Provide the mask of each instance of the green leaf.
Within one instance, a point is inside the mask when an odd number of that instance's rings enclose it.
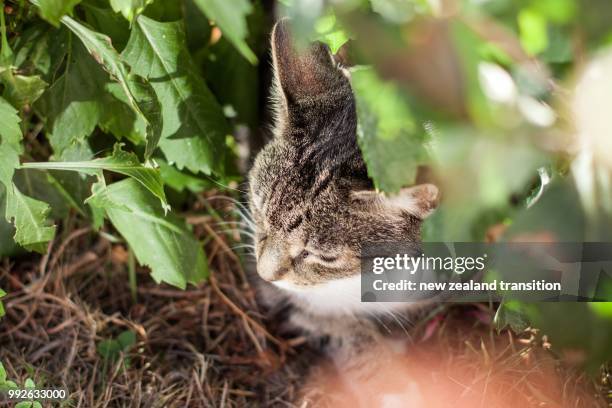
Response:
[[[0,183],[4,184],[8,189],[11,184],[14,171],[19,165],[19,156],[22,151],[21,142],[22,134],[19,126],[20,120],[16,110],[6,101],[0,98],[0,130],[0,157],[3,157],[0,161]]]
[[[163,187],[163,183],[158,170],[141,164],[137,156],[133,153],[122,151],[122,144],[117,143],[114,147],[112,155],[107,157],[87,161],[65,162],[38,162],[24,163],[21,168],[30,169],[47,169],[79,171],[91,175],[99,174],[99,170],[106,170],[122,174],[130,177],[136,180],[146,188],[161,201],[162,206],[165,211],[169,210],[169,206],[166,199]]]
[[[126,240],[132,249],[139,263],[150,267],[152,271],[152,277],[157,282],[166,282],[180,288],[185,288],[187,282],[196,283],[207,277],[207,264],[205,255],[200,244],[186,226],[184,222],[172,214],[164,215],[154,199],[141,184],[131,179],[126,179],[106,187],[99,183],[94,186],[92,196],[88,202],[105,210],[109,218],[114,226]]]
[[[93,31],[77,21],[65,16],[62,21],[81,41],[91,55],[108,73],[112,79],[118,82],[126,97],[129,105],[137,116],[147,125],[147,142],[146,155],[148,159],[154,150],[161,135],[161,117],[158,109],[153,102],[154,98],[148,87],[138,82],[129,74],[128,69],[118,52],[113,47],[109,37],[101,33]]]
[[[106,89],[109,94],[105,99],[106,103],[105,108],[101,110],[101,116],[98,125],[104,132],[112,135],[119,140],[126,138],[136,145],[141,145],[146,143],[146,125],[141,119],[136,116],[132,110],[127,108],[127,101],[123,93],[118,84],[114,83],[107,83]]]
[[[165,184],[170,187],[179,192],[187,189],[192,192],[196,193],[202,191],[206,188],[211,186],[211,184],[201,177],[197,177],[189,174],[184,171],[180,171],[163,160],[158,159],[157,162],[159,164],[161,177]]]
[[[36,107],[47,120],[47,128],[50,133],[49,138],[56,155],[61,155],[63,151],[71,146],[83,141],[92,133],[102,116],[103,109],[102,98],[105,93],[104,85],[107,81],[106,75],[100,67],[88,54],[83,45],[71,37],[69,41],[68,57],[64,74],[54,82],[48,90],[37,103]]]
[[[7,378],[6,371],[2,363],[0,361],[0,384],[4,384],[6,382]]]
[[[6,375],[3,368],[0,362],[0,384],[4,383],[6,379]],[[0,300],[0,317],[4,317],[5,313],[4,307],[2,301]],[[0,288],[0,299],[4,297],[5,295],[6,297],[6,292]]]
[[[46,252],[47,244],[54,236],[55,232],[55,226],[49,224],[47,217],[50,211],[49,205],[41,201],[36,200],[22,194],[15,185],[9,185],[7,189],[6,219],[14,224],[16,231],[14,238],[15,242],[27,249],[42,253]]]
[[[590,308],[598,315],[601,317],[605,318],[612,319],[612,302],[592,302],[594,303],[589,303]]]
[[[49,172],[34,172],[22,170],[17,170],[13,179],[15,186],[24,194],[34,199],[42,201],[48,204],[51,208],[50,217],[53,219],[58,219],[67,216],[69,211],[71,202],[66,199],[54,186],[51,181],[53,178]],[[77,204],[74,208],[79,208]],[[55,171],[55,174],[60,173]]]
[[[121,352],[127,352],[136,342],[136,335],[133,331],[127,330],[119,334],[116,339],[110,339],[101,341],[97,346],[98,355],[99,354],[106,360],[113,362],[119,358]],[[126,365],[129,365],[129,361],[126,357]]]
[[[358,117],[358,139],[370,176],[373,180],[377,189],[389,192],[396,192],[402,187],[412,184],[416,175],[417,166],[425,161],[427,154],[424,144],[425,132],[418,129],[410,109],[397,88],[391,83],[380,80],[373,69],[361,67],[352,73],[352,84],[355,93]]]
[[[409,21],[417,15],[430,12],[431,6],[427,0],[371,0],[372,10],[382,16],[387,20],[394,23],[405,23]]]
[[[609,316],[603,316],[593,310],[590,303],[584,302],[540,302],[522,304],[524,309],[532,323],[532,327],[537,327],[541,334],[548,336],[555,352],[562,355],[564,350],[571,353],[582,357],[582,361],[573,361],[574,364],[581,363],[593,374],[597,373],[602,363],[608,361],[612,358],[612,327]]]
[[[22,151],[20,143],[22,135],[19,126],[20,120],[15,109],[0,97],[0,138],[0,158],[0,181],[5,187],[6,199],[5,216],[6,220],[14,225],[16,229],[14,237],[15,242],[27,249],[42,252],[46,251],[46,243],[54,237],[55,227],[48,225],[47,216],[50,209],[48,205],[42,202],[23,195],[12,182],[15,168],[19,166],[19,156]]]
[[[221,108],[199,74],[186,49],[184,29],[179,22],[161,23],[141,15],[135,20],[130,39],[122,55],[136,74],[148,79],[156,93],[158,100],[163,102],[161,108],[163,127],[159,145],[169,162],[175,163],[179,169],[185,167],[194,172],[221,172],[224,152],[224,139],[229,132],[229,128]]]
[[[59,27],[60,21],[61,18],[66,15],[72,15],[73,8],[82,1],[80,0],[36,0],[35,3],[38,7],[40,16],[47,21],[56,27]]]
[[[15,406],[15,408],[40,408],[42,407],[40,403],[36,401],[24,401],[17,403]]]
[[[528,54],[533,55],[543,52],[548,46],[547,23],[546,18],[537,11],[530,9],[522,9],[518,16],[518,22],[520,33],[520,40],[523,47]]]
[[[551,21],[560,24],[569,22],[572,18],[576,17],[577,7],[577,1],[573,0],[539,0],[531,3],[532,6]]]
[[[348,34],[337,24],[336,14],[330,13],[319,18],[316,23],[314,29],[316,33],[316,37],[314,39],[318,40],[328,45],[332,53],[336,54],[341,47],[349,40]]]
[[[13,59],[13,53],[8,43],[7,33],[6,28],[6,24],[4,12],[4,4],[3,0],[0,0],[0,6],[2,7],[2,11],[0,14],[0,65],[10,65]]]
[[[121,15],[116,13],[112,10],[107,8],[99,7],[91,3],[85,3],[81,6],[85,12],[85,17],[87,22],[93,29],[110,37],[114,46],[118,50],[122,50],[127,43],[130,31],[130,23]]]
[[[61,157],[65,150],[75,146],[82,145],[97,125],[105,131],[112,133],[118,139],[125,137],[137,145],[145,141],[147,126],[146,122],[129,108],[129,101],[120,84],[109,81],[108,76],[101,67],[93,60],[80,42],[71,40],[65,72],[55,82],[35,105],[38,112],[46,119],[49,139],[56,155]],[[138,99],[141,106],[148,114],[152,122],[151,136],[147,144],[147,149],[154,149],[161,132],[161,119],[157,100],[150,85],[137,78],[130,78],[130,86]]]
[[[16,74],[9,68],[0,73],[0,79],[4,86],[3,97],[16,107],[21,108],[26,105],[30,105],[38,99],[42,95],[48,84],[37,75],[27,76]]]
[[[111,7],[114,11],[122,14],[127,20],[131,22],[136,15],[140,14],[144,10],[147,5],[153,2],[153,0],[110,0]]]
[[[214,21],[221,30],[223,34],[240,52],[244,57],[252,63],[257,63],[257,58],[247,44],[245,40],[248,34],[248,28],[246,18],[252,11],[253,7],[249,0],[235,0],[231,2],[224,0],[195,0],[196,5],[198,5],[204,14]]]

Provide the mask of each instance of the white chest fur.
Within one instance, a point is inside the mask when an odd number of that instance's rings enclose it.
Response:
[[[301,287],[282,280],[273,282],[276,287],[280,288],[305,310],[317,315],[327,316],[360,315],[368,316],[387,315],[416,308],[417,304],[402,302],[361,302],[361,275],[354,276],[335,280],[309,287]]]

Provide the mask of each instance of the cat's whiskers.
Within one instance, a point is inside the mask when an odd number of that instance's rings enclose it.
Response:
[[[244,251],[244,255],[245,254],[252,257],[256,260],[255,249],[252,245],[244,244],[239,244],[241,245],[236,245],[231,247],[231,249],[235,251],[235,250],[246,249],[246,251]]]
[[[216,196],[207,197],[205,201],[220,200],[224,200],[228,201],[236,206],[232,211],[238,214],[242,220],[246,222],[253,229],[255,229],[255,223],[251,215],[246,202],[242,202],[232,197],[226,196],[218,195]]]
[[[237,228],[229,228],[227,229],[221,229],[220,231],[224,233],[234,233],[238,232],[240,235],[244,235],[252,239],[253,240],[255,240],[255,234],[250,231],[245,230]]]

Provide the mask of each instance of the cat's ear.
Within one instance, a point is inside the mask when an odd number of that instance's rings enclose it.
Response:
[[[382,212],[397,211],[408,213],[415,216],[420,219],[424,219],[432,213],[438,205],[439,199],[439,190],[434,184],[421,184],[414,186],[400,189],[398,193],[388,196],[378,192],[370,190],[356,191],[351,193],[351,199],[359,205],[364,207],[371,211],[378,211]]]
[[[315,42],[302,50],[296,48],[289,27],[289,19],[281,19],[274,27],[272,34],[272,55],[277,87],[289,105],[311,100],[317,96],[327,94],[340,86],[348,86],[348,81],[337,66],[335,61],[327,46],[319,42]]]

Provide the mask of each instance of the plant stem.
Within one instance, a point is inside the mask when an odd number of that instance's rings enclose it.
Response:
[[[128,246],[128,264],[129,284],[133,302],[136,303],[137,301],[137,285],[135,265],[135,259],[132,248]]]

